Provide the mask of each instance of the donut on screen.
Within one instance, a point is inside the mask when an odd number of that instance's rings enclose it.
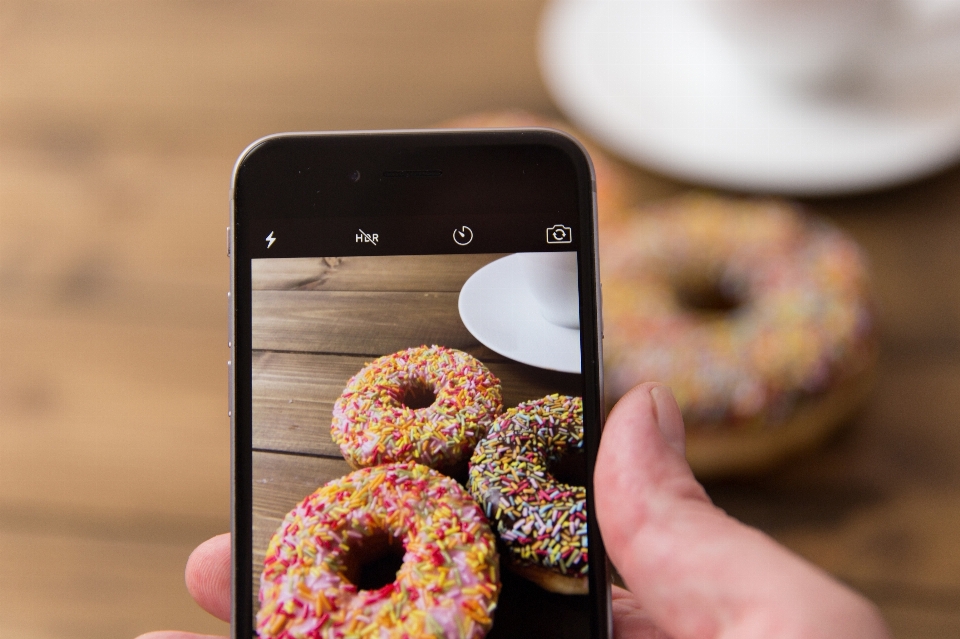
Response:
[[[588,594],[588,551],[585,477],[586,471],[583,453],[583,423],[581,398],[554,394],[535,401],[524,402],[500,416],[476,448],[470,462],[468,489],[493,523],[500,539],[505,544],[507,565],[512,570],[548,590],[565,594]]]
[[[462,351],[435,345],[413,348],[375,359],[350,379],[343,393],[334,405],[331,433],[347,461],[354,469],[392,462],[416,461],[454,477],[465,477],[467,461],[474,447],[502,408],[500,381],[479,360]]]
[[[656,381],[670,385],[687,422],[687,459],[700,477],[759,471],[822,440],[855,408],[868,389],[877,350],[865,259],[855,243],[827,221],[804,214],[797,206],[778,199],[750,200],[695,193],[641,209],[615,233],[601,234],[605,335],[605,382],[609,405],[639,382]]]
[[[310,495],[289,512],[268,546],[261,579],[257,628],[260,637],[275,639],[336,639],[371,635],[383,639],[435,638],[440,639],[481,639],[490,629],[500,589],[499,561],[494,537],[479,507],[459,484],[429,468],[411,462],[362,469],[330,482]],[[390,582],[364,589],[362,573],[365,565],[391,552],[402,557],[402,563]]]

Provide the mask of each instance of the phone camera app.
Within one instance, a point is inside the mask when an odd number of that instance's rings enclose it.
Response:
[[[572,228],[561,224],[556,224],[546,229],[546,240],[548,244],[567,244],[572,242]]]

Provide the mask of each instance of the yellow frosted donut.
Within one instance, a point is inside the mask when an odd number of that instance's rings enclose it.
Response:
[[[454,476],[465,475],[467,461],[474,447],[502,408],[500,381],[479,360],[462,351],[434,345],[412,348],[375,359],[350,379],[343,393],[334,405],[331,433],[348,463],[357,468],[392,462],[415,461]]]

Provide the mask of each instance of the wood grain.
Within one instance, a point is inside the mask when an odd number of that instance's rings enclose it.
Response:
[[[438,256],[384,256],[373,260],[356,257],[267,259],[252,261],[251,282],[253,290],[301,290],[459,292],[467,279],[479,269],[504,255],[500,254],[469,254]]]
[[[192,600],[183,585],[183,566],[192,549],[204,538],[141,541],[104,535],[94,529],[85,534],[59,531],[54,527],[43,530],[28,528],[13,530],[4,527],[0,532],[0,595],[3,613],[0,617],[0,635],[6,639],[61,639],[65,637],[133,637],[160,628],[186,628],[205,635],[229,635],[229,625],[207,614]]]
[[[495,357],[492,351],[481,345],[467,330],[460,319],[457,309],[458,293],[444,292],[387,293],[326,291],[255,291],[252,300],[253,326],[253,349],[258,350],[276,350],[377,356],[423,345],[441,345],[462,350],[479,357]]]

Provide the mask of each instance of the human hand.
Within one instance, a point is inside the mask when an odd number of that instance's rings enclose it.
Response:
[[[863,639],[889,639],[889,633],[876,608],[865,599],[756,530],[737,521],[713,506],[684,459],[684,428],[679,408],[667,386],[642,384],[623,397],[608,418],[597,459],[595,478],[597,517],[608,553],[631,591],[613,588],[614,627],[616,639],[791,639],[837,639],[848,636]],[[187,589],[201,607],[220,619],[230,619],[230,535],[220,535],[200,545],[189,558],[186,570]],[[138,639],[212,639],[208,636],[178,632],[153,632]]]
[[[830,638],[889,639],[889,633],[878,611],[869,601],[783,547],[764,534],[733,519],[712,504],[684,459],[684,427],[679,407],[668,387],[652,383],[637,386],[621,399],[608,418],[602,438],[594,475],[597,516],[607,553],[631,591],[615,588],[613,596],[614,626],[616,639],[755,639],[782,638],[825,639]]]

